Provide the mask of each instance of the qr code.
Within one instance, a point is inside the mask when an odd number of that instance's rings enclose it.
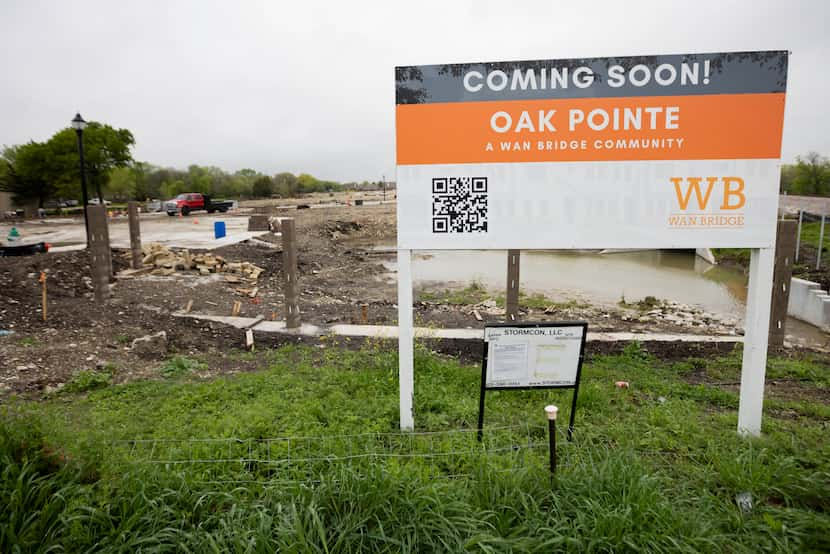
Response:
[[[487,232],[488,198],[488,182],[486,177],[443,177],[432,179],[432,221],[433,233],[478,233]]]

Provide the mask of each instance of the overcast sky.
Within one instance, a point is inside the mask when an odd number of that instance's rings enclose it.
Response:
[[[80,111],[85,118],[132,130],[136,139],[134,158],[163,166],[215,165],[231,171],[247,167],[271,174],[281,171],[308,172],[325,179],[373,180],[394,175],[394,66],[462,62],[782,49],[791,51],[783,150],[784,162],[811,150],[830,155],[830,63],[830,1],[619,1],[420,1],[415,2],[285,1],[62,1],[1,0],[0,5],[0,146],[47,139]]]

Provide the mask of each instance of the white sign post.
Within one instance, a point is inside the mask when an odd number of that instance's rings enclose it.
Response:
[[[402,430],[414,430],[413,406],[414,392],[414,344],[412,298],[411,251],[407,249],[398,249],[397,257],[398,271],[398,316],[399,362],[400,426]]]
[[[411,249],[598,249],[605,248],[692,249],[701,247],[752,248],[738,431],[756,436],[760,431],[772,283],[788,52],[772,51],[481,63],[396,67],[396,98],[401,428],[413,429],[412,296]]]
[[[745,331],[738,419],[738,432],[743,435],[758,436],[761,431],[764,389],[772,290],[774,277],[774,248],[751,249],[749,281],[745,319]]]

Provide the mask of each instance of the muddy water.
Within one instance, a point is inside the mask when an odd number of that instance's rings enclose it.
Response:
[[[650,296],[699,306],[709,311],[739,315],[743,310],[746,292],[746,278],[741,272],[710,265],[692,254],[683,252],[651,251],[612,253],[523,251],[521,255],[520,284],[523,291],[592,299],[595,303],[614,304],[624,298],[628,301],[635,301]],[[504,288],[506,272],[506,251],[430,251],[417,253],[413,262],[413,278],[425,286],[432,282],[450,281],[455,282],[477,281],[493,288]]]
[[[627,302],[637,301],[647,296],[698,306],[709,312],[731,315],[739,320],[744,320],[747,278],[742,271],[719,266],[713,266],[688,251],[647,251],[601,254],[597,252],[523,251],[521,255],[520,286],[522,291],[528,293],[538,292],[557,300],[581,299],[594,304],[614,305],[624,297]],[[479,282],[494,290],[504,290],[506,274],[506,251],[418,251],[413,258],[413,278],[417,288],[434,288],[450,283],[462,286],[473,281]],[[810,343],[821,345],[828,343],[828,336],[812,326],[788,318],[788,334]]]

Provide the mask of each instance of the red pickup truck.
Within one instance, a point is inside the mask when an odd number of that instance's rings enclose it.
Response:
[[[233,205],[233,201],[214,201],[209,196],[198,193],[181,193],[172,200],[165,203],[165,210],[170,217],[180,213],[185,216],[194,211],[200,210],[204,210],[209,213],[220,212],[227,212]]]

